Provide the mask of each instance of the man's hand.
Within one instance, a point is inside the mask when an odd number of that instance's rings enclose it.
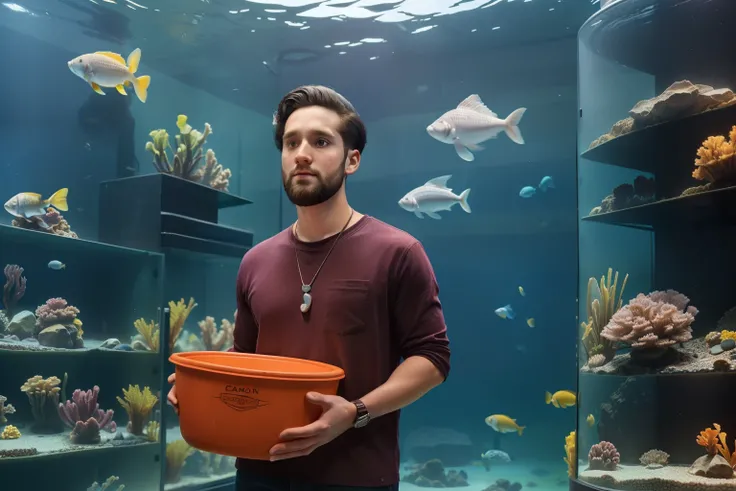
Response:
[[[273,446],[270,451],[272,461],[280,460],[308,455],[312,453],[315,449],[331,441],[352,427],[357,411],[355,405],[340,396],[326,395],[315,392],[309,392],[306,396],[308,402],[321,406],[323,412],[318,420],[308,425],[302,427],[286,429],[280,435],[281,442]]]
[[[168,393],[167,400],[174,410],[178,415],[179,411],[178,400],[176,396],[176,391],[175,382],[176,374],[172,373],[168,378],[168,382],[173,386]]]

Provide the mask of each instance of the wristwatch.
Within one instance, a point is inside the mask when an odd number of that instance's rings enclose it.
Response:
[[[356,406],[357,411],[355,419],[353,425],[354,428],[359,428],[363,427],[367,425],[371,419],[370,413],[368,411],[364,403],[359,399],[351,402]]]

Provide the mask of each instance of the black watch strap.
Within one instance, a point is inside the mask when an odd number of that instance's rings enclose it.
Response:
[[[370,420],[370,415],[364,403],[359,399],[351,402],[357,407],[356,416],[353,425],[356,428],[358,428],[366,426]]]

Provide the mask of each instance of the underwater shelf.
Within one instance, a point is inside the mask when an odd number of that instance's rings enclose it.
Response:
[[[0,224],[0,244],[17,246],[27,244],[39,245],[60,255],[64,253],[88,253],[98,256],[105,256],[111,260],[123,256],[136,256],[143,257],[162,256],[156,252],[83,239],[66,237],[50,233],[15,227],[11,225]]]
[[[645,204],[608,212],[583,217],[582,221],[606,223],[623,226],[638,228],[649,228],[653,230],[663,225],[671,227],[673,223],[704,224],[731,224],[736,223],[736,185],[672,198],[668,198]]]
[[[736,122],[736,104],[653,125],[624,134],[583,152],[580,157],[589,160],[607,164],[656,174],[660,170],[672,170],[673,160],[682,160],[682,154],[692,155],[692,160],[696,159],[696,152],[699,145],[710,135],[726,134]]]
[[[160,447],[160,442],[152,442],[142,439],[133,439],[114,440],[110,438],[105,430],[100,431],[103,442],[99,444],[70,444],[69,434],[72,430],[50,435],[39,435],[23,433],[24,427],[18,426],[22,434],[21,438],[10,440],[0,440],[0,451],[6,450],[35,449],[37,454],[14,457],[0,457],[0,475],[2,475],[2,464],[14,465],[21,461],[29,461],[36,462],[41,459],[57,459],[76,455],[81,452],[121,452],[125,450],[140,451],[142,447]],[[118,432],[122,431],[127,435],[124,430],[118,428]]]

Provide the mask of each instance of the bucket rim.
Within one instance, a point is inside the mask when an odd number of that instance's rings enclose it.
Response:
[[[178,368],[191,368],[219,374],[245,376],[261,379],[288,381],[334,381],[343,379],[345,374],[343,369],[334,365],[318,361],[292,357],[249,353],[231,352],[196,351],[173,353],[168,360]],[[325,372],[309,373],[250,369],[248,368],[228,367],[196,359],[201,355],[214,355],[229,357],[244,357],[266,359],[275,359],[324,368]]]

